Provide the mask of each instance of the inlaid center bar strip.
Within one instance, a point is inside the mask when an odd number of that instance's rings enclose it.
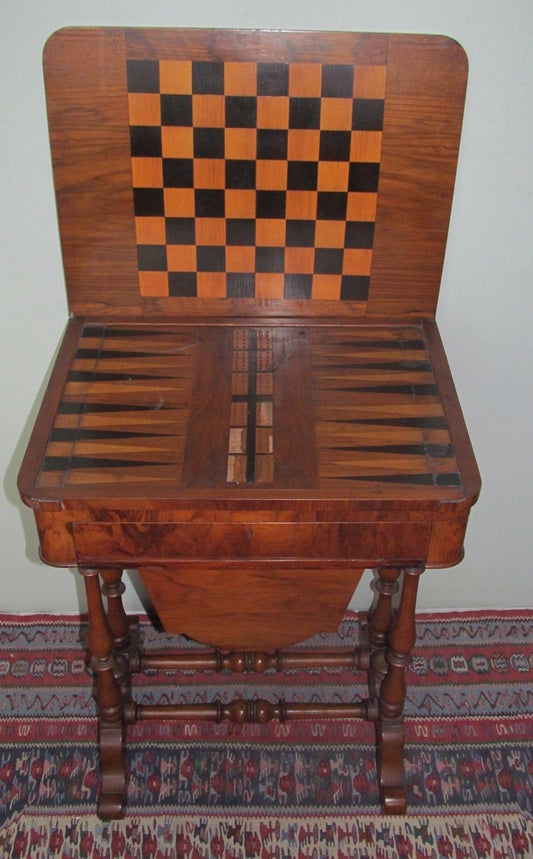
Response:
[[[248,385],[247,418],[246,459],[246,483],[251,484],[255,482],[256,431],[256,408],[257,386],[256,382],[257,366],[257,333],[254,329],[249,331],[248,368]]]
[[[237,329],[234,333],[233,346],[231,392],[231,405],[226,482],[236,484],[272,484],[274,479],[273,404],[273,385],[272,334],[269,329]]]

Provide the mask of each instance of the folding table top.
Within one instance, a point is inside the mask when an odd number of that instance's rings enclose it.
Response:
[[[458,44],[444,37],[345,33],[80,28],[60,31],[50,38],[45,51],[45,77],[53,163],[69,308],[76,315],[155,318],[187,315],[332,317],[433,316],[437,300],[453,190],[467,73],[466,57]]]

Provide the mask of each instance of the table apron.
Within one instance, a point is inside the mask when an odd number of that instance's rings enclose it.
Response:
[[[255,523],[180,523],[171,522],[151,524],[125,523],[74,523],[72,529],[78,564],[120,564],[127,565],[183,559],[214,560],[272,560],[279,559],[340,560],[364,559],[370,561],[405,559],[422,560],[426,558],[431,535],[430,523],[392,522]]]

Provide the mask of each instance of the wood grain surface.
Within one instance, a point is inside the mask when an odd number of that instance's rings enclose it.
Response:
[[[45,74],[52,154],[69,305],[73,314],[167,316],[173,315],[320,316],[409,315],[433,317],[435,311],[447,233],[466,85],[466,59],[458,44],[444,37],[337,33],[270,33],[234,31],[86,29],[63,29],[50,38],[45,51]],[[356,123],[344,132],[342,99],[325,96],[286,96],[287,105],[272,107],[272,101],[283,102],[282,96],[264,96],[257,121],[269,140],[288,134],[317,140],[315,154],[300,148],[263,157],[260,150],[240,149],[247,129],[232,127],[244,121],[230,114],[217,121],[215,101],[208,110],[211,140],[224,131],[229,147],[211,166],[204,157],[193,159],[195,178],[191,188],[177,188],[174,166],[138,141],[136,122],[149,129],[149,141],[162,127],[170,160],[185,162],[193,154],[182,141],[192,132],[183,110],[171,119],[161,117],[161,98],[167,106],[188,96],[168,94],[168,74],[163,83],[163,93],[128,93],[128,64],[178,64],[271,66],[292,70],[297,79],[304,69],[324,69],[361,70],[370,82],[359,87],[365,104],[384,102],[382,124]],[[167,221],[177,216],[195,219],[201,247],[168,245]],[[329,220],[342,232],[342,211],[347,222],[362,221],[373,237],[352,239],[357,245],[339,263],[333,252],[343,250]],[[228,220],[255,220],[260,252],[258,259],[254,241],[245,254],[242,241],[225,234]],[[287,252],[291,220],[306,220],[317,237],[297,254]],[[321,113],[317,130],[290,128],[290,123],[303,124],[294,105],[294,119],[284,115],[298,98]],[[280,174],[288,169],[295,175],[319,169],[318,191],[292,191]],[[349,161],[351,193],[341,179],[343,155],[335,154],[341,135],[351,133],[353,150]],[[208,189],[209,211],[188,209],[185,200]],[[166,201],[157,218],[144,192],[159,188]],[[340,213],[332,214],[329,197],[324,213],[324,188],[332,195],[347,194]],[[229,96],[190,95],[190,99],[235,99],[239,110],[247,97],[235,94],[229,82]],[[258,160],[253,180],[235,163]],[[213,192],[222,200],[218,227],[199,222],[216,221]],[[195,112],[197,126],[204,131],[207,121],[200,107]],[[273,208],[284,193],[283,211],[294,213],[286,219]],[[284,261],[275,263],[270,245],[284,250]],[[368,185],[369,168],[379,175],[379,186]],[[262,217],[271,237],[262,245]],[[147,90],[146,82],[129,85]],[[368,252],[363,263],[361,240]],[[291,93],[306,92],[294,84]],[[233,181],[230,161],[238,172]],[[291,199],[300,201],[293,212]]]

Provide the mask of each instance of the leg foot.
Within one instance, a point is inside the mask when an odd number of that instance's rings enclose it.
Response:
[[[389,814],[405,814],[407,806],[406,793],[404,782],[404,739],[405,735],[403,721],[389,722],[381,718],[376,725],[377,747],[377,764],[381,806],[384,813]]]
[[[125,770],[123,756],[123,726],[100,724],[99,729],[100,782],[97,812],[99,817],[104,820],[122,819],[124,815],[124,804],[126,788]]]
[[[398,815],[402,815],[406,814],[407,808],[406,793],[404,787],[388,787],[383,788],[382,797],[382,806],[384,814]]]

